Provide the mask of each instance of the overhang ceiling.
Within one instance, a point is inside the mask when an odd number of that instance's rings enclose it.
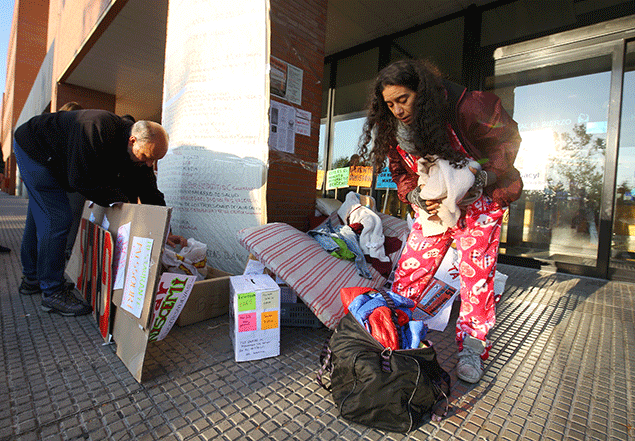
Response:
[[[64,76],[67,83],[115,95],[117,99],[116,113],[133,115],[138,119],[160,120],[161,107],[168,0],[153,0],[153,8],[148,8],[146,0],[129,0],[80,62]],[[329,0],[328,4],[325,55],[330,55],[376,38],[398,32],[465,9],[471,4],[482,5],[493,0]]]
[[[479,6],[492,2],[494,0],[329,0],[328,4],[325,55],[327,56],[379,37],[399,32],[466,9],[472,4]]]
[[[153,0],[151,9],[146,0],[128,0],[126,4],[78,64],[66,78],[65,82],[71,84],[115,95],[117,103],[116,112],[121,115],[129,114],[138,119],[160,120],[162,104],[162,91],[165,50],[168,0]]]

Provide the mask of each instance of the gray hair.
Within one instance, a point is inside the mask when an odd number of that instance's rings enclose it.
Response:
[[[162,126],[157,123],[145,120],[141,120],[134,123],[131,130],[131,135],[135,136],[139,141],[148,142],[155,142],[158,136],[164,136],[167,141],[168,136]]]

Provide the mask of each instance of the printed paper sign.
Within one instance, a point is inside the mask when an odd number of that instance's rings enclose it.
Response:
[[[430,283],[425,291],[423,297],[417,306],[420,310],[429,316],[433,316],[440,311],[444,304],[448,302],[450,298],[452,298],[456,292],[454,288],[440,281],[433,279],[433,283]]]
[[[296,120],[296,109],[292,106],[274,101],[270,103],[270,130],[268,143],[270,148],[276,150],[291,153],[295,153],[295,138],[296,130],[295,126]]]
[[[113,289],[122,289],[124,284],[124,280],[127,255],[131,223],[129,223],[122,225],[118,228],[115,245],[114,258],[114,278],[115,280]]]
[[[125,282],[121,308],[133,314],[137,319],[141,317],[145,295],[148,284],[148,277],[150,266],[150,260],[153,243],[153,239],[134,236],[130,245],[130,255]]]
[[[421,320],[425,322],[429,329],[440,331],[444,331],[448,323],[453,302],[457,295],[457,290],[445,283],[435,278],[433,278],[427,288],[422,299],[413,312],[413,320]]]
[[[311,130],[311,113],[300,109],[296,109],[296,114],[295,127],[296,133],[306,136],[310,136]]]
[[[301,69],[289,64],[282,60],[272,56],[270,60],[270,83],[271,93],[297,105],[301,104],[302,93],[303,73]]]
[[[158,341],[163,339],[167,336],[180,314],[188,299],[197,277],[174,273],[163,273],[159,283],[153,309],[153,320],[149,337],[149,341]]]

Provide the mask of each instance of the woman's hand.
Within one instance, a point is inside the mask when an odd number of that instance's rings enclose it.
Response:
[[[438,210],[440,206],[441,200],[426,200],[425,202],[426,206],[426,210],[429,214],[434,215],[438,214]]]

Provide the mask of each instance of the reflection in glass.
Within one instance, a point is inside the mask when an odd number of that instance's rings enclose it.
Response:
[[[511,75],[507,78],[497,78],[497,93],[504,101],[504,106],[518,123],[523,141],[515,164],[523,176],[524,186],[523,196],[510,207],[508,223],[504,225],[501,247],[501,253],[595,266],[598,246],[598,227],[601,190],[603,182],[610,82],[610,57],[604,56]]]
[[[618,152],[617,182],[615,197],[615,210],[612,241],[611,268],[635,268],[635,96],[633,92],[635,88],[635,42],[627,44],[627,51],[625,62],[623,85],[622,106]]]
[[[354,160],[357,155],[359,140],[362,133],[363,125],[366,118],[365,112],[362,112],[346,116],[351,118],[340,120],[335,119],[333,134],[333,144],[329,170],[359,164],[351,164],[351,159]]]

